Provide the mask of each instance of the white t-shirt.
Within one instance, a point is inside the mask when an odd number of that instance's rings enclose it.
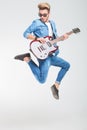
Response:
[[[50,22],[48,22],[44,23],[48,26],[49,34],[49,36],[53,36],[53,33],[52,28]]]

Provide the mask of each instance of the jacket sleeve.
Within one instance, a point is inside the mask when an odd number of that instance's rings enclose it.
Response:
[[[24,31],[23,35],[26,39],[28,36],[28,35],[33,33],[36,29],[36,21],[33,21],[31,25]]]

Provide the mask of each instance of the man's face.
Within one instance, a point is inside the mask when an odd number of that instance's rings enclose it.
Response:
[[[49,11],[46,9],[42,10],[39,10],[39,16],[42,22],[48,22],[49,16]]]

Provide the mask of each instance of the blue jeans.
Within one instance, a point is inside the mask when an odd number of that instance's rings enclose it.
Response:
[[[48,58],[44,60],[39,60],[38,58],[39,66],[38,66],[31,60],[28,64],[30,67],[33,73],[37,80],[41,83],[45,83],[48,73],[50,66],[54,66],[59,67],[61,68],[59,72],[58,73],[56,80],[56,82],[60,84],[61,81],[66,73],[69,69],[70,68],[70,64],[66,61],[59,57],[53,55],[49,55],[51,56],[48,56]]]

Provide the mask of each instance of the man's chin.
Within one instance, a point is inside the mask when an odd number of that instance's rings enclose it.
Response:
[[[42,22],[47,22],[45,20],[41,19]]]

